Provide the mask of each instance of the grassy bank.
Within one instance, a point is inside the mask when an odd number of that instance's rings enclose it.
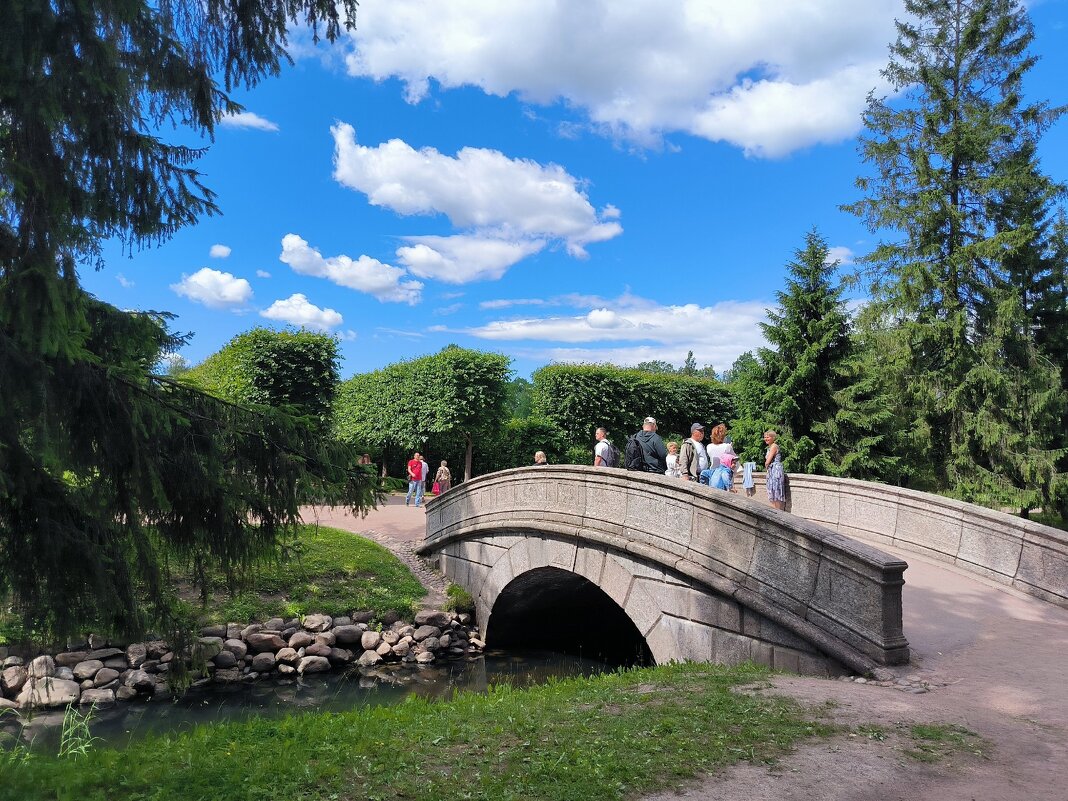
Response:
[[[303,526],[295,546],[287,549],[283,558],[258,565],[253,572],[250,585],[234,595],[227,591],[221,575],[212,575],[213,587],[205,607],[199,610],[200,596],[189,575],[175,567],[174,579],[179,594],[197,608],[203,623],[242,622],[267,619],[273,616],[291,617],[314,612],[339,616],[358,610],[373,611],[377,617],[390,610],[408,616],[427,591],[409,569],[389,551],[370,540],[345,531],[308,525]],[[18,620],[0,609],[0,645],[36,638],[34,633],[24,631]],[[47,637],[36,636],[37,640],[50,641]]]
[[[396,707],[366,708],[342,714],[314,714],[200,727],[182,735],[144,739],[123,751],[97,749],[78,759],[32,756],[22,760],[0,758],[0,789],[23,801],[90,801],[113,798],[116,791],[130,801],[216,801],[270,801],[295,798],[345,801],[417,799],[572,799],[582,801],[625,798],[637,792],[672,786],[687,777],[741,760],[771,761],[798,740],[824,733],[792,700],[735,694],[730,687],[763,678],[767,671],[751,666],[672,665],[552,683],[526,690],[498,688],[485,695],[464,694],[448,702],[433,703],[413,698]]]
[[[262,565],[257,569],[253,586],[233,597],[221,591],[213,594],[203,615],[208,622],[263,620],[273,616],[291,617],[314,612],[336,616],[347,614],[354,610],[370,610],[379,615],[390,610],[407,615],[426,592],[419,581],[402,562],[386,549],[370,540],[342,530],[303,525],[297,547],[280,560]]]

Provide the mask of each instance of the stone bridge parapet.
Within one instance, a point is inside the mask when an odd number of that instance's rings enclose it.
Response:
[[[877,543],[895,550],[914,551],[1068,609],[1068,532],[995,510],[924,492],[867,481],[803,474],[788,474],[789,512],[846,535]],[[766,498],[762,474],[756,474],[757,498]]]
[[[819,525],[738,496],[656,475],[601,468],[563,465],[502,471],[464,483],[427,504],[427,534],[419,553],[439,560],[443,573],[474,596],[480,628],[486,633],[498,596],[517,578],[548,567],[574,574],[596,585],[619,606],[639,630],[656,661],[686,660],[734,663],[749,659],[798,672],[831,674],[844,668],[867,673],[881,666],[908,662],[908,647],[902,631],[901,589],[906,562]]]

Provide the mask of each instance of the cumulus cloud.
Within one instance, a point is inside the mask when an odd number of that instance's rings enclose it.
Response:
[[[246,279],[236,277],[232,274],[204,267],[192,275],[183,275],[181,281],[169,287],[175,292],[193,301],[214,309],[223,309],[243,306],[251,300],[254,292]]]
[[[277,124],[252,112],[243,111],[235,114],[223,116],[220,122],[223,126],[242,129],[252,129],[272,132],[280,130]]]
[[[257,269],[256,272],[256,277],[263,279],[267,279],[271,278],[271,273],[264,270]]]
[[[612,301],[596,298],[599,303],[584,314],[496,320],[480,326],[454,331],[479,338],[501,342],[561,343],[583,347],[543,346],[524,352],[540,358],[563,361],[611,361],[623,365],[657,358],[679,364],[690,349],[700,362],[713,364],[718,371],[728,368],[741,353],[765,345],[759,325],[765,318],[766,303],[758,301],[724,301],[711,306],[700,306],[696,304],[665,305],[627,294]]]
[[[233,250],[229,246],[222,244],[215,244],[210,247],[209,254],[210,258],[224,259],[230,256]]]
[[[332,128],[335,144],[335,180],[366,195],[370,204],[389,209],[402,216],[443,214],[459,232],[449,236],[409,236],[397,252],[398,260],[417,276],[453,283],[499,279],[513,264],[559,242],[572,257],[585,258],[590,244],[614,238],[622,233],[619,209],[609,204],[599,213],[589,201],[581,181],[557,165],[511,158],[498,151],[467,147],[451,157],[432,148],[415,149],[398,138],[372,147],[358,144],[353,126],[339,123]]]
[[[826,261],[827,264],[833,264],[837,262],[843,265],[849,265],[854,263],[855,255],[853,251],[848,247],[844,246],[836,246],[830,247]]]
[[[515,92],[528,103],[548,105],[560,102],[583,111],[588,126],[644,143],[656,142],[663,133],[683,132],[741,147],[752,155],[775,157],[815,143],[839,141],[857,132],[867,92],[883,85],[878,71],[885,65],[895,17],[903,16],[903,0],[801,0],[791,3],[763,0],[732,4],[693,0],[593,0],[583,3],[526,4],[473,0],[454,0],[446,5],[428,0],[370,0],[360,5],[360,26],[351,33],[352,51],[345,60],[349,74],[378,80],[401,79],[408,102],[419,102],[429,94],[432,82],[445,89],[472,85],[501,98]]]
[[[343,323],[343,316],[331,308],[321,308],[311,303],[304,294],[297,293],[284,300],[277,300],[268,308],[260,312],[261,316],[273,320],[287,323],[292,325],[326,332],[338,327]]]
[[[493,299],[480,302],[479,308],[493,310],[525,305],[538,306],[546,305],[549,302],[540,298],[519,298],[515,299]]]
[[[397,258],[415,275],[454,284],[461,284],[479,280],[495,280],[501,278],[508,269],[522,259],[541,250],[546,245],[543,241],[531,240],[510,241],[489,236],[471,235],[457,235],[447,237],[433,236],[407,237],[411,244],[397,248]]]
[[[381,301],[402,302],[414,305],[420,301],[423,283],[412,280],[405,280],[406,274],[403,269],[386,264],[364,255],[355,260],[345,255],[325,258],[305,240],[296,234],[287,234],[282,241],[282,252],[279,258],[298,273],[327,279],[336,284],[370,294]]]

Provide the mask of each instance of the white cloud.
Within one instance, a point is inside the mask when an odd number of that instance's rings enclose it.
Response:
[[[418,102],[429,94],[432,80],[445,89],[472,85],[501,98],[515,92],[528,103],[548,105],[563,101],[568,107],[581,109],[592,127],[640,142],[655,142],[663,133],[682,132],[735,145],[757,156],[778,156],[815,143],[840,141],[858,131],[867,92],[884,84],[878,73],[887,61],[887,44],[895,37],[894,18],[903,16],[903,0],[795,0],[756,0],[736,4],[699,0],[592,0],[582,3],[523,4],[475,0],[453,0],[445,5],[431,0],[369,0],[360,5],[360,26],[350,34],[354,49],[345,60],[350,74],[376,79],[399,78],[405,85],[408,102]]]
[[[584,314],[494,321],[481,326],[454,331],[479,338],[501,342],[566,343],[585,347],[539,347],[524,352],[538,358],[565,361],[610,361],[621,364],[631,364],[652,359],[661,359],[679,364],[691,349],[699,362],[713,364],[718,371],[728,368],[740,353],[765,345],[759,325],[765,318],[766,303],[759,301],[724,301],[709,307],[695,304],[664,305],[628,294],[612,301],[596,298],[599,304]],[[594,347],[603,342],[606,347]]]
[[[229,246],[222,244],[213,244],[209,251],[209,255],[211,258],[224,259],[230,256],[233,250]]]
[[[829,248],[828,255],[826,261],[827,264],[833,264],[839,261],[841,265],[849,265],[854,263],[855,253],[849,247],[843,246],[835,246]]]
[[[309,302],[305,294],[297,293],[284,300],[277,300],[268,308],[260,312],[262,317],[314,330],[329,331],[343,324],[343,316],[331,308],[322,309]]]
[[[120,286],[124,288],[131,288],[135,286],[135,282],[132,281],[126,278],[122,273],[118,273],[115,277]]]
[[[434,309],[433,313],[438,316],[445,316],[453,314],[463,308],[464,304],[460,302],[456,302],[445,306]]]
[[[222,126],[244,129],[252,129],[273,132],[280,130],[278,125],[252,112],[244,111],[231,115],[223,116],[221,122]]]
[[[454,284],[460,284],[481,280],[498,280],[512,266],[524,258],[540,251],[546,243],[539,240],[508,241],[487,236],[471,235],[458,235],[446,237],[434,236],[407,237],[407,241],[413,244],[397,248],[397,258],[415,275]]]
[[[442,214],[461,232],[450,236],[410,236],[396,254],[414,275],[454,283],[499,279],[512,265],[554,243],[562,243],[572,257],[585,258],[587,245],[613,238],[622,233],[619,208],[607,204],[599,214],[588,200],[582,182],[557,165],[507,157],[497,150],[463,147],[454,158],[431,148],[416,150],[398,138],[371,148],[357,143],[353,126],[339,123],[332,128],[335,144],[335,179],[343,185],[365,194],[372,205],[384,207],[404,216]]]
[[[256,270],[256,277],[263,279],[267,279],[271,278],[271,273],[264,270],[259,270],[260,269]]]
[[[364,255],[355,260],[343,255],[325,258],[305,240],[296,234],[287,234],[282,241],[282,252],[279,258],[297,273],[325,278],[336,284],[370,294],[381,301],[404,302],[413,305],[420,301],[423,283],[412,280],[403,280],[406,276],[405,271]]]
[[[538,298],[519,298],[517,299],[494,299],[480,302],[478,306],[482,309],[500,309],[526,305],[539,306],[546,305],[548,301]]]
[[[218,271],[206,267],[189,276],[183,274],[181,281],[169,287],[175,292],[193,301],[214,309],[221,309],[239,307],[248,303],[254,295],[251,286],[246,279],[235,277],[232,273]]]

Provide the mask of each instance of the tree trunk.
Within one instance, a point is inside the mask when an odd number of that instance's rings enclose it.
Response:
[[[465,460],[464,469],[464,482],[469,481],[472,477],[472,467],[473,445],[471,435],[466,432],[464,435],[466,442]]]

